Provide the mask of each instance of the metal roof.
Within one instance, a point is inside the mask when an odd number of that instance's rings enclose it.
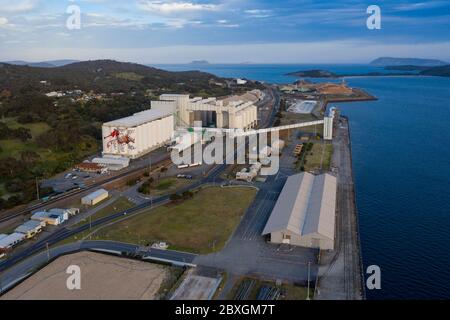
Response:
[[[15,232],[22,233],[27,233],[27,232],[35,230],[35,229],[43,226],[43,223],[40,221],[30,220],[16,228],[15,231]]]
[[[151,109],[141,112],[137,113],[132,116],[119,119],[109,122],[105,123],[104,126],[121,127],[135,127],[149,122],[167,117],[172,115],[172,112],[170,110],[158,109]]]
[[[327,174],[316,176],[309,173],[302,173],[289,177],[281,193],[269,219],[263,231],[263,235],[278,231],[288,230],[300,236],[316,233],[328,238],[334,241],[335,221],[336,195],[337,184],[336,177]]]
[[[15,243],[24,239],[25,239],[25,235],[21,233],[13,233],[4,238],[0,240],[0,248],[8,248],[12,246]]]
[[[100,189],[82,198],[85,200],[94,200],[99,197],[106,193],[107,195],[108,193],[109,192],[104,189]]]

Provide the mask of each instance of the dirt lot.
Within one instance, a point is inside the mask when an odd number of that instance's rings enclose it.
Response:
[[[170,276],[170,268],[154,264],[90,252],[82,252],[59,258],[26,280],[18,286],[1,297],[1,300],[116,300],[152,300],[158,298],[160,289],[163,283]],[[67,290],[66,282],[70,275],[65,272],[70,265],[78,265],[81,270],[81,290]]]

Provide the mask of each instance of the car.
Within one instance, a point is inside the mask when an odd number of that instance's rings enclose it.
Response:
[[[76,180],[78,177],[76,175],[72,177],[72,180]]]
[[[72,173],[67,173],[69,174],[66,174],[64,178],[67,179],[71,177],[72,175]]]

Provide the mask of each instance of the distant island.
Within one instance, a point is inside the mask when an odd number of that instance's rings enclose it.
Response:
[[[340,75],[324,70],[307,70],[303,71],[299,71],[290,73],[288,73],[286,75],[304,78],[337,78],[341,77]]]
[[[448,64],[448,63],[440,60],[432,59],[410,58],[403,58],[385,57],[381,57],[372,61],[369,65],[375,66],[379,66],[383,67],[390,66],[390,67],[395,66],[415,66],[428,67],[443,66]]]
[[[204,60],[195,60],[190,63],[192,65],[209,65],[210,63],[208,61]]]
[[[369,76],[375,77],[378,76],[431,76],[450,77],[450,65],[439,66],[433,67],[429,67],[410,65],[405,65],[401,66],[388,66],[384,67],[385,70],[400,71],[398,72],[372,72],[357,74],[338,74],[325,70],[310,70],[298,71],[285,74],[286,75],[295,77],[300,78],[342,78],[346,77]]]

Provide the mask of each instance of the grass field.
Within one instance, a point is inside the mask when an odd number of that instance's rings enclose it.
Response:
[[[122,212],[134,206],[134,204],[130,202],[127,198],[123,197],[120,197],[115,201],[111,204],[104,208],[100,210],[91,216],[91,221],[93,222],[101,218],[117,213]],[[86,219],[75,225],[72,227],[79,226],[85,224],[89,222],[89,219]]]
[[[305,171],[325,170],[326,171],[330,169],[331,161],[333,152],[333,148],[332,144],[324,143],[314,143],[311,151],[307,152],[304,156],[303,161],[299,161],[298,166],[299,168],[303,166]]]
[[[174,178],[167,178],[159,181],[154,182],[150,192],[150,195],[154,196],[158,196],[163,195],[174,193],[183,188],[195,183],[195,180],[180,179]]]
[[[148,211],[101,230],[93,236],[93,239],[113,240],[144,245],[155,242],[164,241],[168,243],[171,249],[186,251],[203,254],[213,252],[213,242],[216,250],[220,250],[225,244],[256,195],[256,190],[249,188],[216,188],[211,187],[198,191],[193,198],[178,204],[171,204]]]

